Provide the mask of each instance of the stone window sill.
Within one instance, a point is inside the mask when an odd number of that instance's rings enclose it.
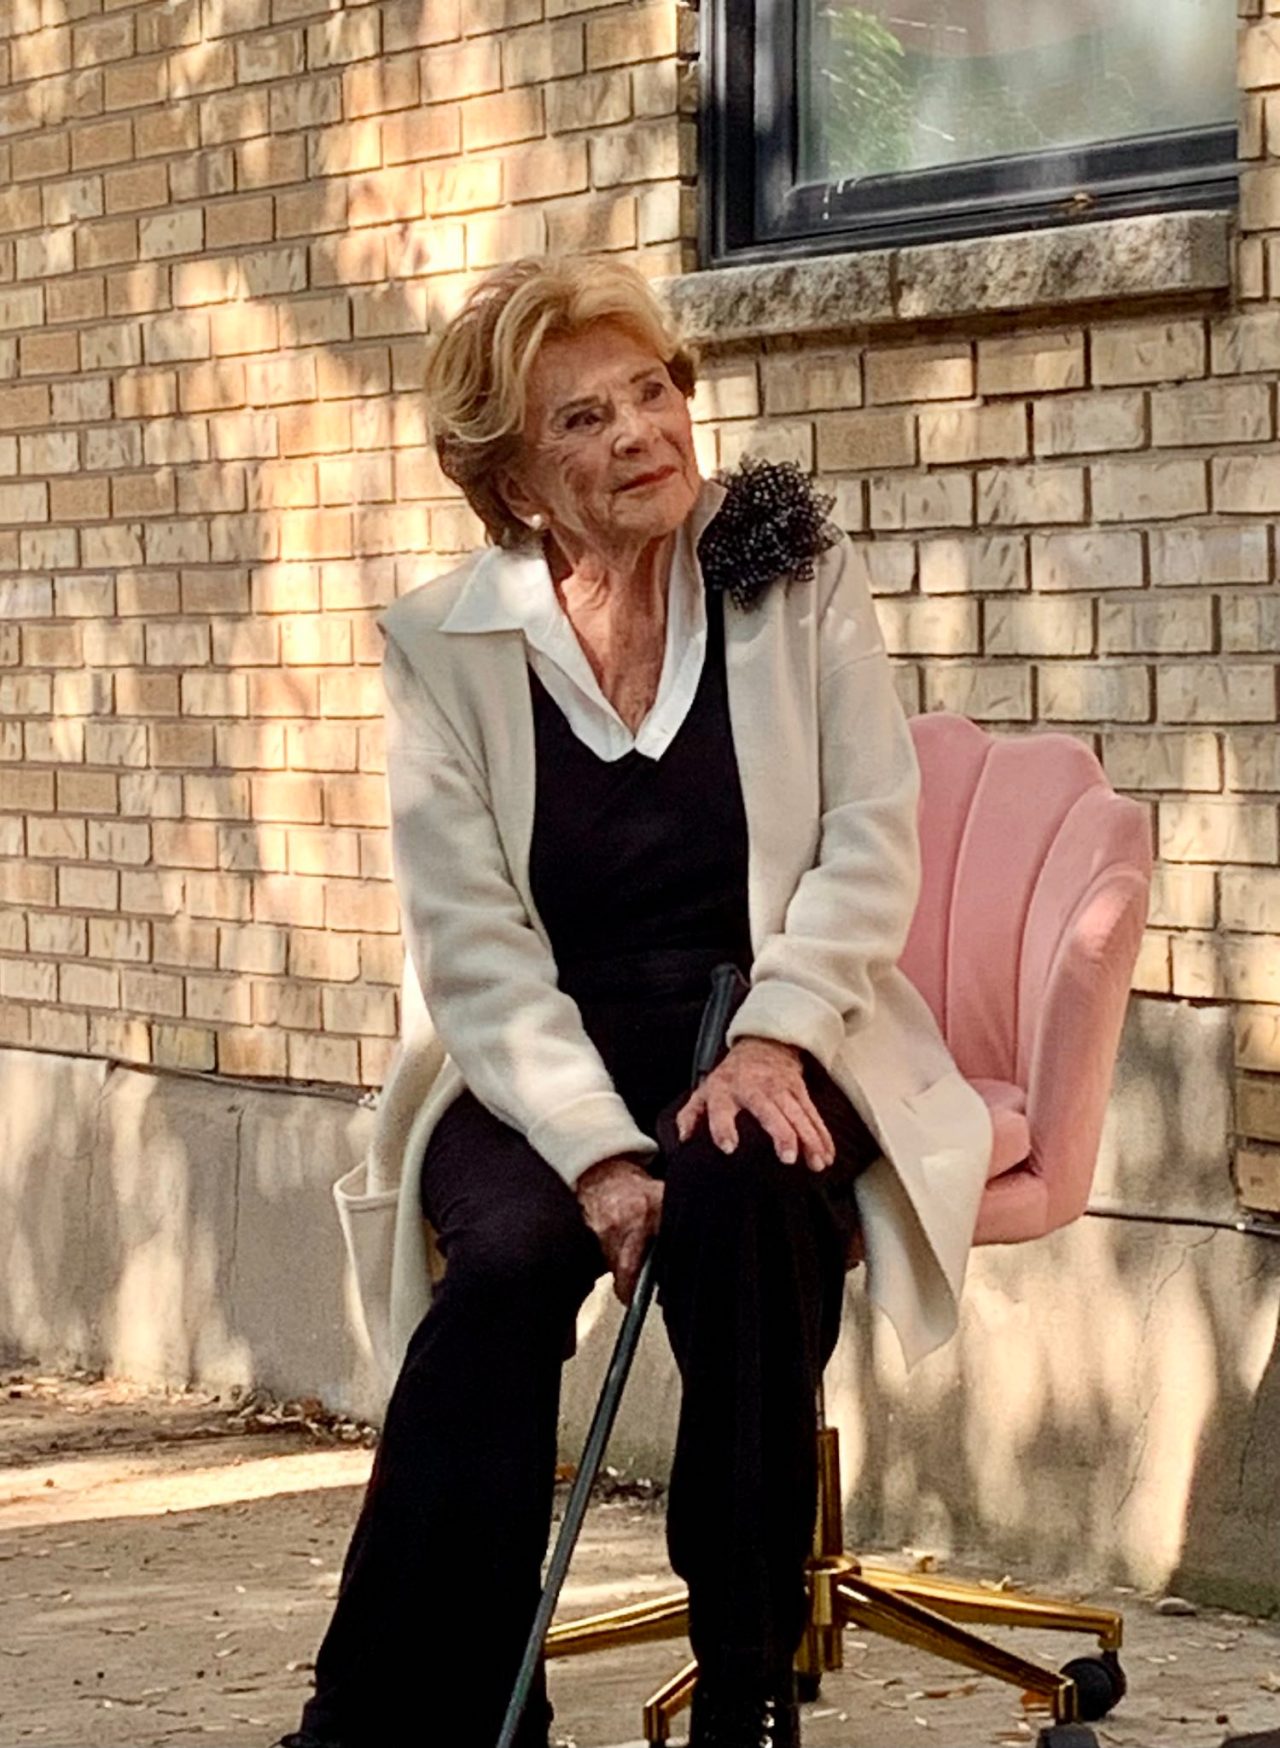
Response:
[[[695,272],[659,283],[688,341],[711,345],[771,337],[1040,311],[1120,299],[1133,300],[1220,291],[1230,288],[1233,213],[1222,209],[1159,214],[912,247],[806,258]]]

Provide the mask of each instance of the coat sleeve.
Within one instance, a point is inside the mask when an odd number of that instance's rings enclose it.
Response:
[[[877,978],[895,964],[905,945],[918,894],[920,877],[917,820],[919,777],[912,739],[895,688],[863,570],[847,538],[830,556],[834,573],[819,571],[816,679],[821,811],[816,862],[799,880],[787,909],[782,930],[761,941],[752,967],[752,986],[730,1027],[729,1040],[753,1035],[802,1047],[829,1069],[848,1031],[866,1023],[875,1004]]]
[[[570,1185],[593,1163],[619,1154],[650,1155],[657,1146],[637,1127],[583,1026],[577,1004],[559,989],[553,955],[533,925],[510,876],[483,777],[401,649],[388,633],[383,659],[392,858],[405,936],[434,1028],[473,1094],[495,1115],[519,1131]]]

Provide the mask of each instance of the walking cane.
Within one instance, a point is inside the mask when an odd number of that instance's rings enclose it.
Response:
[[[651,1243],[641,1268],[610,1361],[579,1464],[496,1748],[513,1748],[543,1648],[625,1386],[655,1286],[655,1246]],[[702,1014],[694,1054],[692,1077],[695,1086],[714,1068],[738,997],[746,983],[735,964],[722,964],[711,973],[711,991]]]

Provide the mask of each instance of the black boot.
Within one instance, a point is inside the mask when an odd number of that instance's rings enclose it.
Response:
[[[740,1682],[699,1680],[693,1701],[689,1748],[800,1748],[799,1716],[793,1677],[788,1676],[765,1687],[746,1687]]]

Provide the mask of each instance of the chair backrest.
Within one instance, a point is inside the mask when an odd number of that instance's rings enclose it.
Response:
[[[1022,1092],[1030,1138],[1028,1158],[989,1183],[978,1225],[977,1241],[1009,1241],[1045,1233],[1080,1214],[1088,1198],[1130,983],[1145,920],[1152,862],[1148,814],[1139,804],[1115,794],[1096,758],[1078,740],[1060,733],[994,737],[963,717],[939,713],[913,719],[912,732],[921,766],[922,891],[901,965],[931,1007],[958,1066],[968,1079]]]

